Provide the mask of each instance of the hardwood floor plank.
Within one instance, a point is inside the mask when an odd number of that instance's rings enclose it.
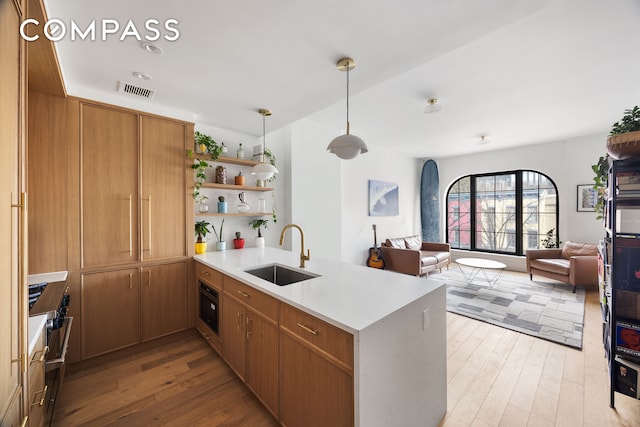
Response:
[[[609,408],[609,389],[607,367],[601,342],[601,322],[597,289],[591,288],[587,291],[583,351],[556,344],[451,313],[446,314],[447,342],[448,412],[439,425],[443,427],[471,426],[476,427],[502,426],[513,427],[541,425],[550,426],[638,427],[640,418],[640,401],[616,393],[616,409]],[[81,369],[71,369],[63,384],[53,426],[180,426],[275,427],[279,424],[224,362],[193,329],[154,342],[146,343],[137,350],[129,349],[82,363]]]

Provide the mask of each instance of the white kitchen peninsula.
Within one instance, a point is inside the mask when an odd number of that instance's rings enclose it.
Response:
[[[311,257],[304,270],[321,276],[285,286],[278,286],[245,272],[249,268],[275,263],[295,268],[299,266],[299,254],[269,247],[211,252],[193,257],[199,262],[352,334],[354,349],[354,426],[436,426],[446,412],[446,352],[445,287],[444,282]]]

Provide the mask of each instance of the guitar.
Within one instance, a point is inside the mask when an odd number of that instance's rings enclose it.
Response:
[[[372,225],[374,233],[374,246],[369,249],[369,255],[367,261],[367,266],[372,268],[385,269],[385,262],[382,256],[382,250],[377,247],[376,224]]]

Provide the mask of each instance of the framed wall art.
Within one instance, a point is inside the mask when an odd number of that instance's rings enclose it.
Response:
[[[587,184],[583,185],[577,185],[577,212],[594,212],[597,201],[597,190],[595,190],[591,184]]]
[[[398,184],[388,182],[373,180],[369,180],[369,216],[395,216],[399,215],[399,191]]]

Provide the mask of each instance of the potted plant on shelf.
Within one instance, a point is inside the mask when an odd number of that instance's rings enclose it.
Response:
[[[223,240],[223,231],[224,219],[223,217],[219,230],[219,232],[217,231],[214,225],[212,225],[212,228],[217,240],[216,245],[216,250],[219,251],[224,251],[226,248],[226,241]]]
[[[207,248],[207,244],[205,240],[206,235],[212,231],[207,228],[211,224],[206,221],[197,221],[194,227],[197,238],[195,245],[195,254],[204,254]]]
[[[607,148],[609,155],[615,159],[626,159],[640,156],[640,107],[636,106],[631,109],[626,109],[624,115],[621,120],[613,124],[607,143]]]
[[[218,145],[210,136],[196,131],[194,134],[194,141],[198,150],[204,153],[208,152],[211,158],[207,159],[202,158],[198,159],[194,157],[194,150],[187,150],[187,156],[190,158],[195,159],[193,165],[191,166],[195,173],[195,182],[193,195],[194,199],[198,197],[200,193],[200,189],[206,178],[206,170],[210,165],[208,160],[216,160],[222,152],[222,146]]]
[[[217,207],[218,213],[227,213],[227,208],[228,210],[227,203],[224,196],[219,196],[218,198],[218,202]]]
[[[236,237],[234,240],[234,248],[237,249],[241,249],[243,248],[245,243],[245,239],[241,237],[241,232],[237,232],[235,233]]]
[[[255,239],[255,246],[258,247],[264,247],[265,243],[264,237],[263,237],[261,233],[261,229],[263,226],[266,230],[268,224],[268,220],[264,219],[255,219],[249,222],[253,229],[257,229],[258,231],[258,235]]]
[[[195,198],[195,202],[199,205],[198,211],[201,213],[207,213],[208,211],[208,205],[206,204],[206,200],[209,200],[207,196],[203,194],[197,194],[199,195]]]

